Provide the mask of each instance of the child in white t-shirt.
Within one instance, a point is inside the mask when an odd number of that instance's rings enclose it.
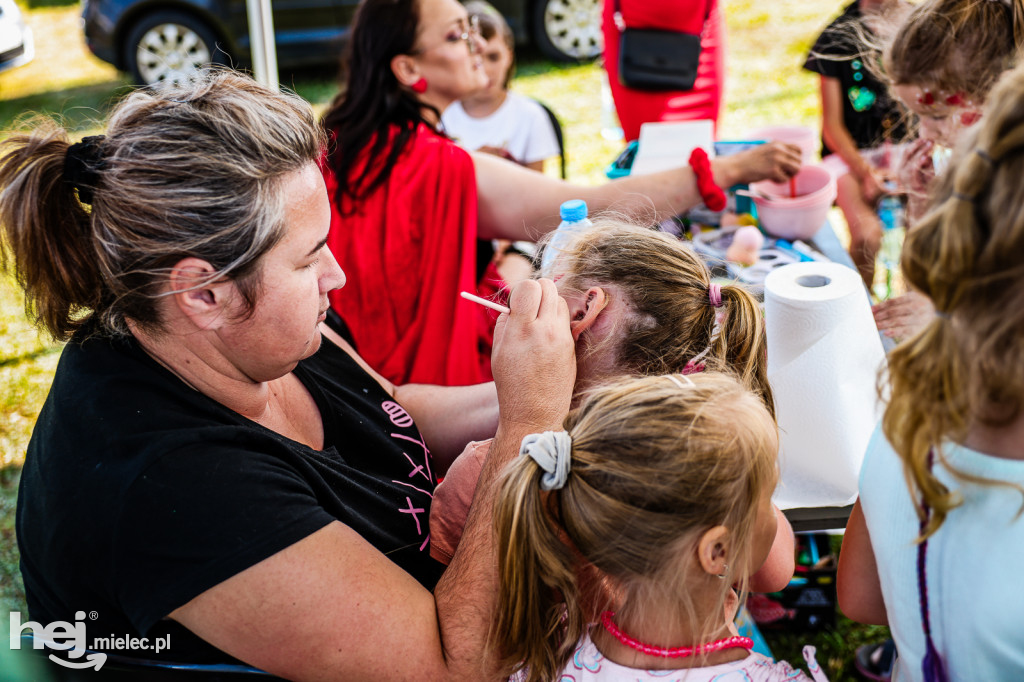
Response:
[[[514,36],[501,14],[487,3],[475,1],[465,4],[470,15],[477,17],[481,34],[486,41],[482,56],[488,79],[486,87],[448,107],[441,116],[444,130],[464,148],[494,153],[541,172],[545,160],[560,155],[559,145],[549,115],[537,101],[507,90],[514,68]]]

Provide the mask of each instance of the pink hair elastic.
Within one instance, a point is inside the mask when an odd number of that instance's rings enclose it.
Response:
[[[709,286],[709,291],[708,293],[710,302],[713,307],[717,308],[722,306],[721,286],[716,283],[711,283]]]

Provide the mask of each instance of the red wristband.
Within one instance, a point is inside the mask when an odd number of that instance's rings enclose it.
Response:
[[[714,181],[708,155],[704,150],[698,147],[693,150],[690,156],[689,164],[695,174],[698,191],[706,207],[713,211],[723,211],[726,206],[726,197],[724,192]]]

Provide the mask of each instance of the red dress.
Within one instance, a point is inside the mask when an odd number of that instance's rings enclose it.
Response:
[[[460,291],[476,292],[477,193],[474,166],[469,154],[422,123],[384,183],[351,211],[352,203],[347,197],[340,212],[335,200],[337,182],[331,169],[321,164],[333,210],[328,245],[348,277],[344,288],[330,293],[331,304],[348,325],[360,355],[377,371],[395,384],[418,383],[465,385],[489,380],[490,327],[484,308],[459,297]],[[364,173],[365,160],[354,168],[355,175]]]
[[[604,49],[604,63],[619,119],[626,139],[633,140],[639,137],[640,126],[646,122],[710,119],[717,125],[725,79],[725,41],[724,27],[717,0],[618,0],[627,27],[650,28],[673,30],[696,34],[704,30],[697,78],[693,90],[658,92],[638,90],[621,86],[618,76],[619,34],[613,20],[613,1],[605,0],[603,17]]]

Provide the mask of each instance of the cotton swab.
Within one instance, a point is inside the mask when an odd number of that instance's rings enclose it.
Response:
[[[467,292],[464,291],[460,293],[461,297],[468,300],[479,304],[501,313],[510,313],[510,308]]]

